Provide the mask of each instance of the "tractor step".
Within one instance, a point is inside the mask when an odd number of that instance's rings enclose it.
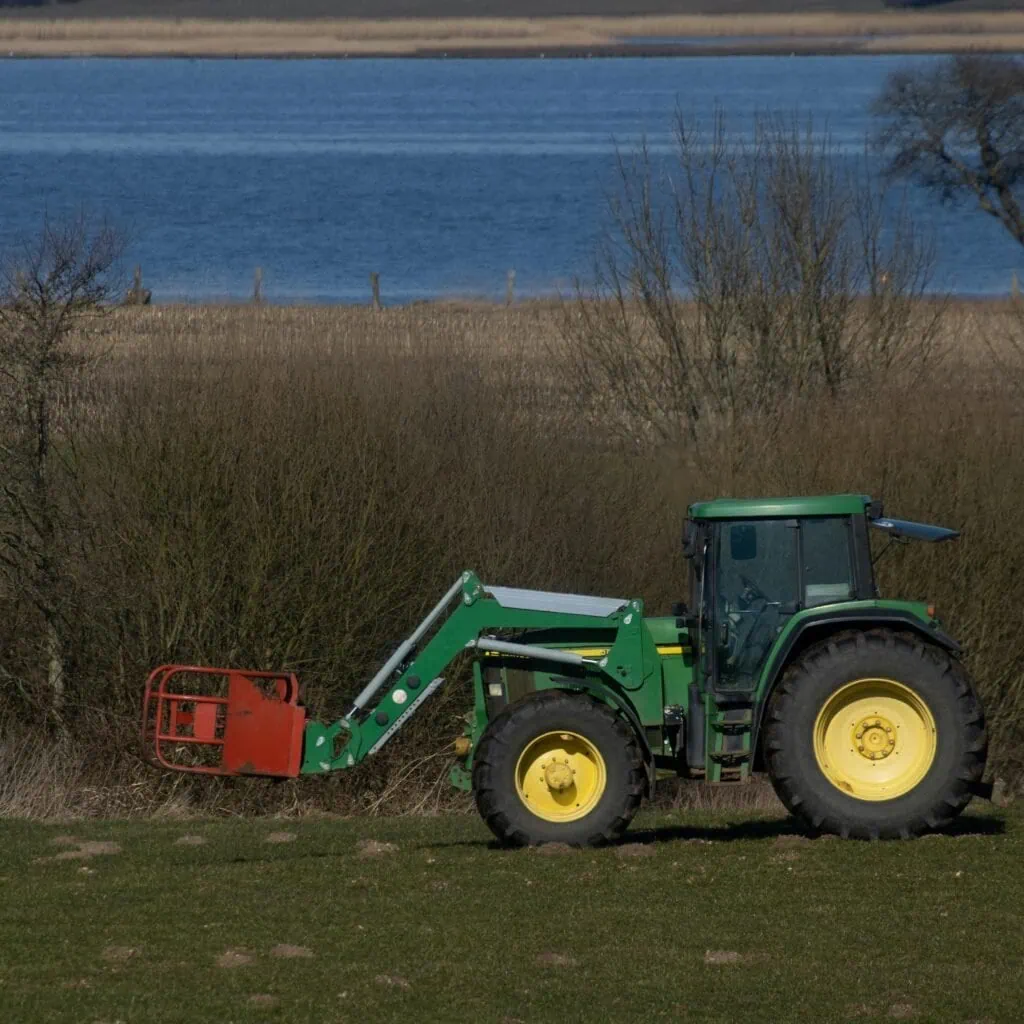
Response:
[[[290,778],[299,775],[307,710],[298,704],[299,685],[295,674],[165,665],[155,670],[147,681],[144,700],[142,738],[145,757],[153,764],[167,769],[217,775],[251,775]]]
[[[737,766],[749,760],[750,756],[750,749],[745,750],[723,751],[711,752],[710,757],[712,761],[723,766]]]
[[[745,702],[738,705],[720,707],[709,716],[709,724],[713,749],[707,754],[710,762],[708,777],[713,782],[743,782],[749,778],[753,760],[751,745],[754,717],[753,708]]]
[[[712,717],[711,724],[713,729],[724,734],[742,734],[750,731],[753,724],[753,711],[749,708],[737,708],[721,711]]]

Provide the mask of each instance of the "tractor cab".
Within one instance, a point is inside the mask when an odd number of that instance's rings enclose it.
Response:
[[[684,552],[691,562],[689,609],[684,621],[697,640],[695,650],[699,651],[698,683],[705,692],[740,694],[756,690],[778,641],[796,621],[818,623],[862,616],[865,602],[875,602],[878,597],[872,565],[869,531],[873,525],[897,538],[914,537],[935,541],[956,537],[956,531],[883,518],[882,505],[861,494],[748,501],[721,499],[696,504],[690,507],[684,538]]]

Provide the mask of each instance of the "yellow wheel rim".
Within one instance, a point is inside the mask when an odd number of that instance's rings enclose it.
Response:
[[[818,713],[814,728],[814,751],[819,767],[830,782],[845,793],[861,800],[876,801],[895,799],[913,790],[926,776],[935,758],[937,746],[937,730],[930,709],[918,695],[904,684],[889,679],[869,678],[849,682],[834,693]]]
[[[570,822],[586,816],[596,805],[606,790],[607,776],[604,760],[596,747],[582,735],[573,732],[555,731],[543,734],[530,742],[522,752],[516,764],[515,777],[517,791],[521,800],[532,813],[545,820],[555,822]]]

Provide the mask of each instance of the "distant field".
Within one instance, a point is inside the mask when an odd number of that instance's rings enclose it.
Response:
[[[962,50],[1024,51],[1024,11],[1007,6],[1001,11],[943,8],[927,11],[865,10],[859,13],[807,9],[792,13],[742,12],[738,5],[731,13],[561,17],[405,16],[362,18],[332,16],[313,20],[325,8],[310,8],[305,21],[295,16],[302,6],[290,7],[288,20],[277,20],[272,8],[239,6],[228,11],[218,6],[181,3],[172,19],[161,6],[111,0],[86,0],[72,8],[59,7],[62,18],[42,17],[56,8],[15,9],[19,14],[0,17],[0,51],[13,56],[107,55],[112,56],[436,56],[594,55],[676,53],[830,53],[943,52]],[[641,45],[626,42],[630,38],[645,40]]]
[[[955,833],[901,844],[807,840],[781,818],[646,816],[622,845],[595,851],[495,849],[484,826],[471,817],[340,820],[114,823],[45,826],[8,820],[0,824],[0,996],[6,1020],[20,1024],[104,1022],[216,1024],[268,1020],[301,1024],[601,1022],[928,1022],[990,1024],[1018,1021],[1024,988],[1019,910],[1024,892],[1024,817],[988,816],[984,807],[961,820]]]
[[[399,17],[432,18],[583,16],[633,17],[638,15],[751,14],[793,14],[827,12],[876,14],[885,10],[883,0],[81,0],[56,5],[28,0],[0,0],[0,11],[24,17],[51,17],[56,7],[62,17],[205,17],[221,19],[252,18],[269,19],[352,18],[389,19]],[[1020,9],[1020,0],[939,0],[928,5],[944,12],[1011,11]]]

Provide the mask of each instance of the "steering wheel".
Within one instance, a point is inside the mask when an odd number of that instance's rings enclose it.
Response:
[[[741,597],[750,605],[759,600],[766,604],[768,600],[767,597],[757,584],[749,577],[744,574],[740,573],[739,578],[744,588]]]
[[[734,664],[743,651],[748,641],[753,635],[763,614],[770,604],[768,597],[752,579],[741,572],[738,577],[744,588],[740,596],[747,606],[742,611],[747,613],[742,616],[741,625],[737,627],[728,660],[728,664]]]

